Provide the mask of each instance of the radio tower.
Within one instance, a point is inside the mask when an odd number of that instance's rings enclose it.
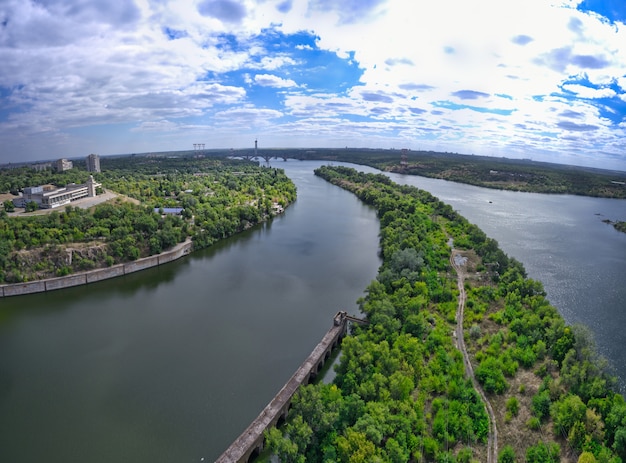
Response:
[[[400,166],[401,170],[406,170],[408,166],[408,149],[402,149],[401,156]]]

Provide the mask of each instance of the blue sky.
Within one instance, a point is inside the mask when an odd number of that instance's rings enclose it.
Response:
[[[0,158],[0,163],[111,154],[192,149],[195,142],[210,148],[253,148],[255,138],[265,148],[320,147],[406,148],[521,158],[626,170],[626,1],[617,0],[234,0],[3,0],[0,4]]]

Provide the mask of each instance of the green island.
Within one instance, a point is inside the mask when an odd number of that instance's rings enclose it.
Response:
[[[490,157],[426,151],[355,149],[345,149],[332,149],[305,150],[294,154],[299,159],[322,159],[367,165],[385,171],[436,178],[489,188],[518,191],[554,194],[565,194],[626,199],[626,172],[558,164],[528,160]]]
[[[277,455],[282,462],[465,462],[484,461],[541,463],[558,461],[618,463],[626,457],[626,404],[606,363],[598,354],[589,331],[584,326],[568,326],[546,299],[541,283],[528,279],[521,263],[503,254],[496,242],[431,194],[412,187],[395,185],[386,175],[363,174],[349,168],[331,166],[318,169],[315,174],[349,191],[376,209],[380,222],[380,244],[383,261],[378,274],[358,304],[370,324],[352,326],[352,335],[345,338],[332,384],[314,383],[298,389],[287,420],[281,427],[266,431],[267,453]],[[467,355],[474,372],[468,374],[463,355]],[[464,308],[460,317],[458,311],[462,299]]]
[[[115,192],[115,199],[83,209],[71,203],[63,207],[38,212],[36,205],[27,204],[26,209],[33,212],[16,212],[10,199],[5,199],[0,214],[0,283],[20,283],[105,267],[160,253],[187,239],[193,239],[193,249],[204,248],[219,240],[249,228],[283,211],[296,197],[295,184],[279,169],[261,167],[255,162],[217,157],[206,158],[126,156],[101,158],[102,173],[92,173],[104,190]],[[83,166],[60,172],[49,169],[40,171],[27,167],[20,168],[0,170],[0,192],[10,198],[26,187],[51,184],[59,188],[72,183],[80,184],[86,182],[90,174]],[[169,208],[175,209],[175,213],[167,213]]]
[[[608,223],[612,225],[617,230],[621,232],[626,233],[626,222],[622,221],[613,222],[613,221],[608,220],[604,220],[605,223]]]
[[[297,151],[291,154],[298,159],[318,159],[367,165],[383,171],[434,178],[469,184],[486,188],[547,194],[568,194],[584,196],[626,199],[626,172],[534,161],[525,159],[499,158],[427,151],[360,149],[322,149]],[[626,233],[626,221],[608,219],[603,221],[613,226],[616,230]]]

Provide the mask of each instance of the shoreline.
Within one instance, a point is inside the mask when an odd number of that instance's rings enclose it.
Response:
[[[177,260],[191,253],[193,246],[191,239],[187,238],[184,242],[177,244],[171,249],[158,254],[138,259],[134,261],[114,265],[109,267],[80,272],[60,277],[56,277],[21,283],[7,284],[0,285],[0,298],[46,292],[99,282],[104,280],[118,277],[161,265]]]

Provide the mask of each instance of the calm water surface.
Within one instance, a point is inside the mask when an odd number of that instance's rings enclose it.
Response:
[[[232,442],[283,385],[332,325],[332,316],[341,309],[357,312],[356,302],[378,270],[378,223],[374,211],[360,203],[354,196],[315,177],[312,170],[321,163],[276,163],[285,168],[298,187],[298,200],[273,222],[170,265],[93,285],[46,294],[0,299],[0,462],[187,462],[212,461]]]
[[[97,284],[41,295],[0,299],[0,460],[10,462],[186,462],[213,461],[265,406],[330,327],[332,315],[341,308],[356,312],[356,302],[378,269],[378,224],[374,212],[350,194],[313,176],[313,171],[321,162],[273,161],[274,166],[284,168],[298,186],[298,201],[276,220],[170,265]],[[540,195],[489,190],[432,179],[390,175],[394,181],[420,186],[446,202],[497,240],[504,251],[523,262],[530,276],[543,282],[550,300],[570,323],[581,322],[593,328],[601,351],[612,361],[621,377],[626,377],[626,236],[600,220],[626,220],[626,202],[592,198]]]

